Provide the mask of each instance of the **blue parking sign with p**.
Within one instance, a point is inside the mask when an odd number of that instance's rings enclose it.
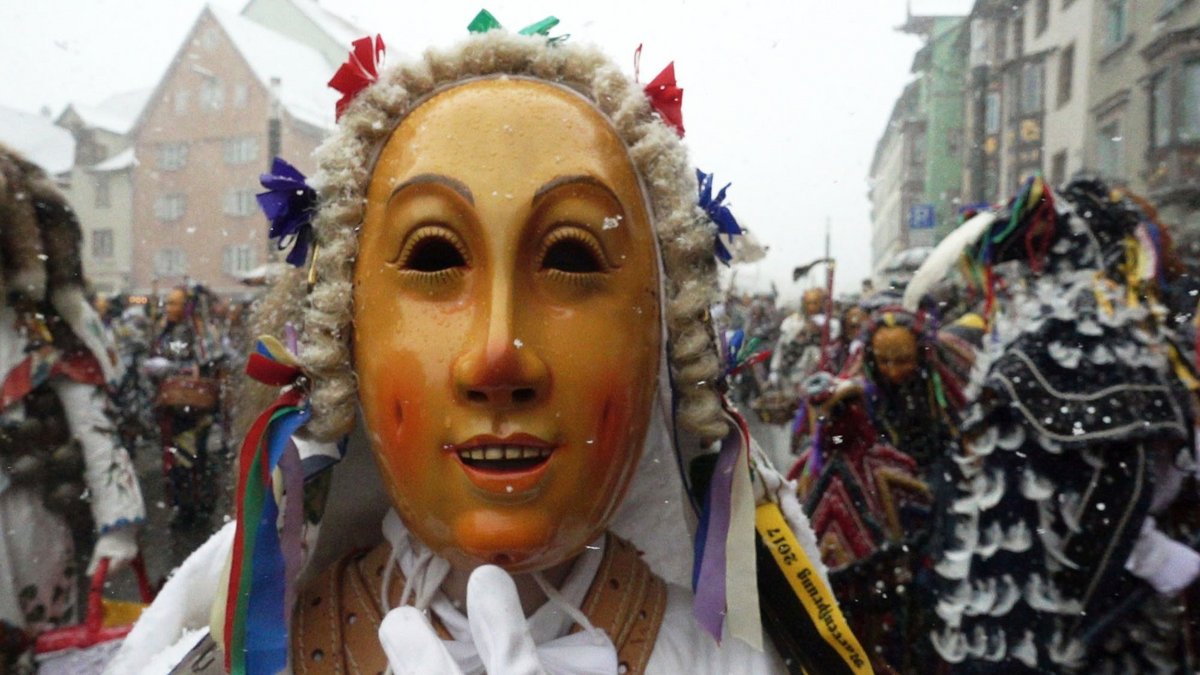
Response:
[[[914,230],[925,229],[933,229],[936,224],[936,210],[934,205],[926,203],[924,204],[915,204],[910,207],[909,218],[909,227]]]

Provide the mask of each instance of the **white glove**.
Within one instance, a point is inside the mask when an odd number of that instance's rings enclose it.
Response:
[[[93,575],[101,559],[110,558],[109,574],[121,569],[138,555],[138,547],[135,526],[127,526],[106,533],[99,536],[94,547],[92,557],[86,572],[89,577]]]
[[[581,631],[535,646],[512,578],[498,566],[485,565],[475,570],[469,579],[467,591],[467,614],[473,646],[457,641],[444,641],[439,638],[424,615],[414,607],[408,606],[390,610],[379,629],[379,636],[390,665],[397,675],[435,673],[461,675],[466,670],[477,670],[481,664],[487,673],[503,673],[507,675],[541,675],[551,670],[557,673],[616,673],[618,667],[616,651],[611,642],[601,631]]]
[[[171,369],[172,363],[169,359],[159,356],[146,359],[142,364],[143,371],[148,375],[153,376],[157,376],[167,372]]]
[[[1182,543],[1172,539],[1157,529],[1153,518],[1147,518],[1137,541],[1126,564],[1126,569],[1147,582],[1161,595],[1174,595],[1188,586],[1200,575],[1200,553]]]
[[[447,675],[462,675],[462,671],[420,610],[407,605],[388,612],[379,629],[379,637],[391,668],[396,675],[422,675],[426,673],[443,673]]]

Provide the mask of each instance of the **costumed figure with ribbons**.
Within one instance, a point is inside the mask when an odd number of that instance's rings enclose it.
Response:
[[[144,369],[154,383],[156,392],[154,405],[163,451],[163,469],[168,499],[173,511],[172,526],[186,529],[197,528],[206,532],[216,497],[213,448],[222,442],[218,422],[220,411],[220,383],[218,374],[222,357],[218,342],[210,331],[205,310],[207,292],[202,288],[175,287],[165,297],[162,322],[152,343]]]
[[[37,166],[0,145],[0,672],[22,672],[32,666],[27,657],[36,634],[75,621],[80,546],[92,548],[88,574],[106,557],[114,567],[130,562],[137,554],[136,532],[145,515],[139,484],[127,452],[117,440],[106,389],[121,376],[120,363],[98,317],[85,295],[80,252],[80,226],[73,211],[49,177]]]
[[[867,388],[872,417],[880,431],[886,434],[890,443],[915,460],[924,478],[942,471],[941,462],[952,455],[957,445],[959,413],[965,405],[964,387],[974,361],[974,353],[969,343],[964,343],[954,335],[938,329],[937,321],[925,310],[910,311],[895,305],[881,308],[872,313],[864,329],[861,375]]]
[[[807,377],[830,361],[836,361],[836,357],[831,353],[824,358],[821,351],[834,349],[833,345],[841,339],[840,322],[835,317],[829,327],[828,345],[823,342],[823,333],[826,329],[828,295],[826,289],[812,287],[803,294],[801,304],[802,312],[793,313],[783,320],[780,326],[780,333],[770,365],[770,381],[772,385],[796,389]]]
[[[918,627],[912,619],[919,596],[913,590],[915,560],[924,544],[931,493],[919,476],[916,461],[894,447],[872,421],[862,382],[854,379],[837,380],[826,374],[812,375],[803,407],[814,423],[808,446],[790,473],[798,482],[798,493],[810,518],[835,592],[851,626],[869,654],[877,673],[923,672],[911,646]]]
[[[827,271],[826,288],[811,288],[802,295],[801,312],[791,314],[782,321],[770,361],[766,390],[752,402],[752,408],[761,420],[781,437],[773,444],[789,462],[807,442],[807,438],[798,436],[793,421],[804,395],[804,382],[813,373],[837,373],[842,359],[840,321],[835,317],[832,297],[835,264],[829,255],[826,241],[827,256],[794,270],[793,279],[804,277],[815,265],[824,264]]]
[[[948,481],[942,476],[953,469],[950,459],[956,446],[955,412],[963,400],[957,378],[943,366],[934,321],[924,312],[909,312],[895,305],[874,311],[863,330],[861,355],[840,381],[820,373],[806,381],[806,395],[796,425],[809,444],[789,474],[797,479],[835,589],[857,633],[877,659],[876,671],[929,673],[929,649],[913,648],[929,621],[923,614],[929,603],[929,582],[924,562],[938,515],[929,513],[935,490]]]
[[[869,312],[860,303],[851,303],[843,311],[841,317],[841,338],[839,348],[840,361],[837,365],[840,372],[845,373],[853,364],[861,362],[861,355],[865,343],[862,331],[869,318]]]
[[[718,299],[717,266],[739,228],[711,179],[688,164],[673,65],[648,84],[638,84],[597,50],[547,36],[555,18],[510,33],[482,11],[463,45],[428,52],[418,61],[381,69],[382,40],[365,37],[331,83],[342,92],[338,129],[317,153],[319,168],[311,183],[284,161],[277,161],[260,198],[275,234],[295,243],[289,259],[310,269],[281,277],[256,314],[258,332],[291,337],[262,339],[247,368],[252,377],[284,389],[251,427],[241,450],[237,519],[185,562],[127,639],[112,668],[170,664],[186,651],[179,673],[208,666],[236,673],[376,673],[650,673],[870,672],[870,665],[831,596],[811,531],[790,484],[766,462],[721,390],[726,365],[707,309]]]
[[[1076,180],[1057,193],[1035,176],[1007,207],[975,216],[947,238],[914,279],[942,277],[962,252],[987,282],[987,331],[967,395],[973,401],[964,413],[962,450],[954,459],[961,472],[953,494],[938,506],[953,519],[945,547],[934,559],[939,588],[932,644],[953,673],[1063,672],[1098,673],[1193,672],[1183,657],[1181,609],[1175,595],[1200,572],[1200,554],[1173,538],[1169,507],[1181,494],[1181,485],[1195,470],[1194,429],[1195,376],[1179,352],[1156,296],[1169,251],[1163,229],[1136,203],[1095,180]],[[995,278],[1004,273],[1007,291],[997,294]],[[904,300],[914,304],[919,285]]]

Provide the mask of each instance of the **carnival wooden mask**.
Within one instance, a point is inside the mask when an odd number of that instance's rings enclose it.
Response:
[[[880,375],[892,384],[901,384],[910,380],[917,372],[919,359],[917,338],[910,329],[900,326],[883,326],[875,330],[871,338],[871,344],[875,365]]]
[[[842,329],[842,334],[848,339],[856,339],[864,324],[868,321],[869,317],[866,311],[860,307],[856,306],[852,306],[843,314]]]
[[[178,323],[184,319],[187,301],[187,295],[186,291],[180,288],[175,288],[170,291],[166,297],[164,305],[164,315],[169,322]]]
[[[380,153],[371,181],[354,275],[355,366],[364,416],[377,461],[401,518],[415,535],[457,567],[494,563],[516,572],[546,568],[569,559],[603,531],[637,467],[649,420],[661,348],[658,267],[652,229],[638,179],[623,143],[602,114],[576,93],[544,82],[520,79],[481,79],[441,91],[414,109],[398,126]]]
[[[810,289],[803,294],[802,299],[802,308],[806,317],[814,317],[823,313],[825,309],[825,293],[820,289]]]

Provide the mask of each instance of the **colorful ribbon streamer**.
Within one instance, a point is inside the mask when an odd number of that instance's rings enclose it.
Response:
[[[308,421],[310,414],[305,393],[298,385],[304,375],[295,358],[274,338],[262,337],[250,357],[246,371],[253,379],[272,385],[292,384],[256,420],[247,435],[240,451],[236,526],[225,614],[224,636],[226,670],[237,675],[274,675],[287,667],[289,599],[296,596],[287,570],[296,567],[294,542],[281,542],[278,525],[279,507],[274,491],[275,470],[283,466],[293,473],[301,467],[297,457],[283,458],[297,452],[291,437]],[[298,533],[299,529],[284,520],[285,536]],[[283,482],[293,489],[297,483],[294,476],[282,475]],[[288,507],[288,516],[295,517],[299,511]],[[292,501],[300,495],[288,493]]]
[[[750,482],[749,448],[750,444],[749,432],[742,417],[731,412],[729,416],[735,430],[723,439],[700,520],[695,544],[693,574],[694,603],[693,614],[700,626],[720,642],[727,619],[731,636],[744,640],[752,646],[761,645],[761,625],[759,621],[753,538],[754,499]]]

